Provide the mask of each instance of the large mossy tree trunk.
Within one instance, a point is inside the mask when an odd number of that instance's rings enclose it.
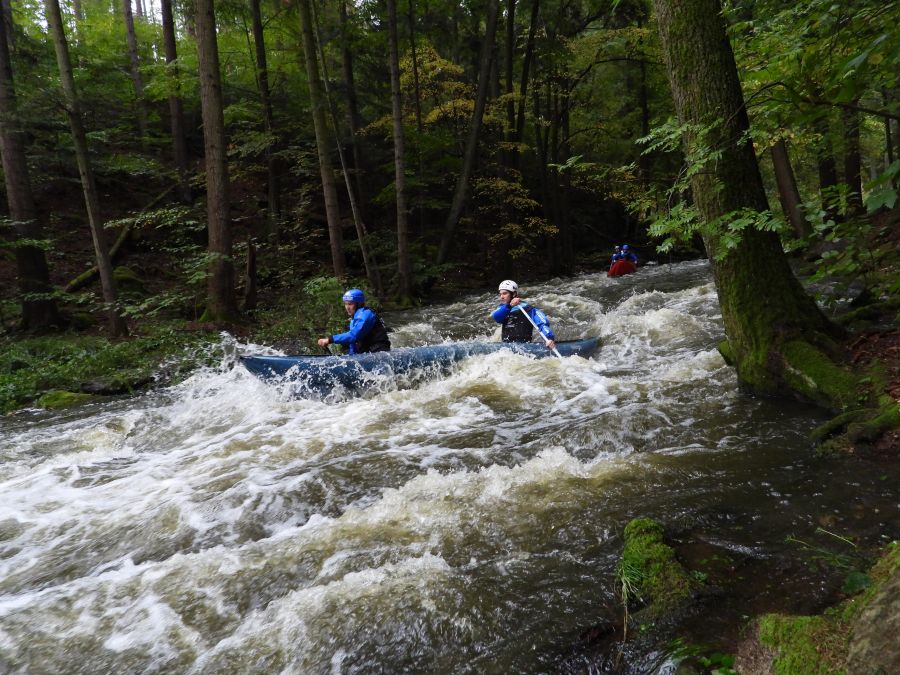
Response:
[[[725,352],[732,359],[743,387],[755,393],[767,395],[795,393],[834,409],[845,407],[852,379],[832,361],[838,352],[832,339],[840,332],[828,321],[792,273],[776,233],[747,228],[735,248],[725,251],[722,236],[708,229],[704,239],[711,261],[728,342]],[[693,175],[691,187],[701,217],[707,224],[744,208],[760,212],[768,209],[766,195],[754,150],[747,134],[749,122],[719,0],[654,0],[662,46],[678,117],[687,130],[683,135],[686,145],[705,143],[722,154]],[[711,131],[701,139],[691,130],[710,126]]]
[[[46,256],[38,241],[43,239],[43,226],[38,216],[32,190],[26,157],[24,135],[20,127],[6,25],[0,28],[0,147],[9,213],[16,236],[15,252],[21,297],[22,325],[23,329],[41,331],[60,324],[56,303],[53,299]],[[2,4],[2,16],[6,19],[9,3],[5,0]]]
[[[207,194],[207,218],[209,265],[209,276],[207,286],[207,305],[206,316],[215,321],[233,321],[238,314],[235,290],[229,199],[229,180],[227,162],[222,90],[216,31],[214,0],[196,0],[196,19],[201,105],[203,124]]]
[[[103,296],[107,309],[110,333],[114,336],[128,335],[128,326],[118,311],[116,286],[109,254],[109,248],[101,219],[99,198],[92,166],[90,162],[86,132],[83,124],[80,102],[77,93],[62,17],[58,0],[45,0],[45,9],[48,27],[53,39],[63,93],[72,136],[99,273]]]

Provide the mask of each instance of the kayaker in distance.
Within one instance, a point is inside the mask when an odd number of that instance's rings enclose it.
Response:
[[[636,264],[638,260],[637,256],[630,248],[629,244],[623,244],[621,248],[621,259],[627,260]]]
[[[318,345],[324,348],[331,343],[342,345],[350,354],[389,351],[391,347],[386,326],[380,317],[372,310],[365,306],[365,296],[362,290],[354,288],[346,291],[342,297],[346,312],[350,318],[348,332],[329,336],[318,340]]]
[[[531,342],[533,333],[535,324],[543,337],[549,349],[556,349],[555,337],[546,316],[541,310],[529,305],[518,297],[518,284],[511,280],[505,280],[500,283],[498,288],[501,304],[491,315],[496,322],[502,324],[501,340],[505,342]],[[534,325],[522,313],[527,312]]]

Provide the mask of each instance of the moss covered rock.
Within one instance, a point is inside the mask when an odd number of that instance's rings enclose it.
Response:
[[[56,409],[74,406],[89,401],[95,397],[91,394],[58,390],[51,390],[42,395],[36,402],[38,406],[48,409]]]
[[[897,640],[900,635],[900,545],[895,544],[870,573],[876,582],[872,590],[866,594],[852,626],[847,662],[847,673],[900,673],[900,647]]]
[[[624,587],[632,589],[633,594],[647,604],[646,612],[651,616],[661,616],[675,610],[691,598],[698,587],[697,583],[677,560],[673,549],[665,543],[663,527],[653,519],[640,518],[631,521],[625,528],[625,545],[618,573]]]
[[[819,615],[811,616],[794,616],[782,614],[766,614],[756,621],[756,639],[743,644],[735,666],[739,672],[771,672],[781,675],[808,675],[846,673],[850,675],[867,673],[876,675],[900,672],[900,647],[896,641],[900,630],[900,547],[895,542],[870,572],[873,583],[866,590]]]

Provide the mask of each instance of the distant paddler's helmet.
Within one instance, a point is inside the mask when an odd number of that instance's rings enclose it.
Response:
[[[498,291],[503,291],[505,290],[515,294],[518,292],[518,284],[511,280],[504,280],[499,284]]]
[[[627,244],[623,244],[622,247],[622,251],[626,251],[630,250],[630,246]]]
[[[361,305],[365,303],[365,296],[363,291],[357,288],[353,288],[348,290],[343,294],[342,299],[343,302],[353,302],[357,304]]]

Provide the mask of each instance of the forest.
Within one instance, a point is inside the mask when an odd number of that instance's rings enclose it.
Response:
[[[737,2],[723,5],[750,123],[748,130],[765,183],[767,202],[715,223],[704,222],[691,195],[691,175],[722,156],[709,139],[716,129],[677,118],[654,11],[648,2],[608,1],[337,3],[108,3],[88,1],[70,4],[5,2],[3,145],[8,216],[4,228],[3,326],[39,331],[66,324],[77,309],[103,317],[113,337],[154,316],[234,322],[299,290],[307,280],[324,276],[355,280],[387,303],[421,303],[432,293],[521,274],[539,278],[604,265],[614,244],[629,240],[651,259],[705,254],[699,234],[716,226],[731,243],[746,229],[777,232],[787,251],[816,250],[820,267],[859,272],[875,295],[890,290],[876,274],[884,252],[863,250],[873,214],[895,205],[899,148],[895,3]],[[698,139],[687,151],[680,142],[688,131]]]
[[[812,402],[832,416],[813,436],[829,452],[854,452],[863,446],[895,458],[898,444],[900,256],[900,2],[880,0],[305,0],[0,0],[0,150],[5,188],[0,213],[0,414],[34,405],[47,408],[137,390],[156,380],[161,363],[176,380],[197,363],[171,364],[170,356],[218,339],[220,331],[295,352],[313,351],[316,339],[346,324],[339,301],[343,288],[362,287],[379,310],[400,311],[445,301],[509,278],[532,282],[606,270],[613,247],[627,241],[651,266],[708,257],[726,330],[718,349],[746,393]]]

